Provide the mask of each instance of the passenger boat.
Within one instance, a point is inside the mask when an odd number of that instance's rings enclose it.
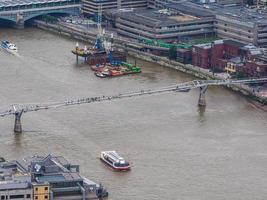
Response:
[[[115,152],[117,151],[103,151],[102,153],[101,151],[100,159],[106,164],[111,167],[115,170],[122,171],[126,171],[130,170],[130,164],[127,162],[120,156]]]
[[[1,47],[6,50],[9,51],[13,52],[17,52],[18,50],[17,46],[15,44],[11,43],[8,41],[2,41],[1,43]]]
[[[95,72],[95,75],[100,78],[105,78],[107,76],[101,72]]]

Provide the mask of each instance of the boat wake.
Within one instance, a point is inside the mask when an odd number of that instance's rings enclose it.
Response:
[[[8,41],[2,41],[1,44],[1,48],[7,52],[16,56],[20,55],[16,52],[18,52],[18,49],[16,45]]]
[[[15,56],[19,58],[23,57],[18,53],[18,52],[6,49],[0,48],[0,52],[3,52],[3,54],[9,55],[7,54]]]

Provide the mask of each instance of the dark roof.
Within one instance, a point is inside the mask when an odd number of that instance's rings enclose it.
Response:
[[[245,46],[247,44],[231,39],[226,39],[225,41],[224,39],[224,44],[226,44],[238,47],[240,48]]]
[[[196,16],[193,11],[191,14],[182,12],[183,11],[175,11],[177,12],[170,11],[172,15],[163,14],[158,11],[160,10],[154,9],[146,9],[144,10],[135,10],[124,12],[117,12],[116,16],[128,21],[132,21],[138,23],[144,24],[151,27],[156,27],[169,26],[174,25],[187,23],[190,21],[195,21],[200,19],[198,18],[204,17],[204,13],[203,12],[201,16],[198,14]],[[192,19],[184,20],[179,21],[179,19],[171,19],[171,17],[179,16],[183,16],[184,14],[187,15],[192,15]],[[205,17],[209,16],[211,15],[207,15]],[[196,17],[198,17],[197,18],[193,18]]]
[[[213,13],[206,9],[202,8],[195,4],[190,2],[183,2],[181,3],[177,2],[179,3],[175,3],[167,4],[166,6],[167,8],[176,10],[182,12],[186,14],[192,15],[198,17],[207,17],[216,16]]]

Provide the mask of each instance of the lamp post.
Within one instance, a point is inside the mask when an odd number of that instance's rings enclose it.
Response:
[[[212,50],[213,52],[214,42],[211,42],[211,55],[210,53],[211,58],[210,59],[212,67],[212,74],[214,79],[214,76],[215,66],[213,62],[213,58],[211,57],[213,57]]]

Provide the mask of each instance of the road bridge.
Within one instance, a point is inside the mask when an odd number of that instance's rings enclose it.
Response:
[[[29,20],[35,17],[43,15],[52,14],[63,14],[76,15],[80,13],[81,5],[81,0],[0,0],[0,19],[9,21],[14,24],[18,27],[24,27],[24,23]]]
[[[267,82],[267,78],[256,78],[254,79],[240,79],[234,80],[230,79],[222,80],[196,80],[169,86],[153,89],[149,89],[118,94],[114,95],[107,96],[87,97],[76,99],[69,100],[61,102],[46,103],[32,104],[20,104],[12,105],[5,111],[0,112],[0,116],[4,117],[11,115],[15,115],[14,132],[20,133],[22,132],[21,117],[23,113],[52,109],[63,107],[72,106],[91,103],[107,101],[119,99],[128,98],[139,96],[151,95],[155,94],[171,92],[189,92],[190,90],[199,88],[200,92],[198,102],[198,106],[206,106],[205,94],[209,86],[216,85],[214,86],[231,85],[244,84],[259,83],[263,83]]]

